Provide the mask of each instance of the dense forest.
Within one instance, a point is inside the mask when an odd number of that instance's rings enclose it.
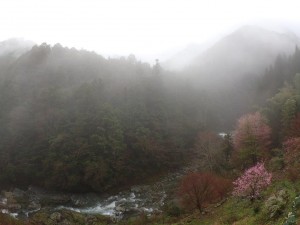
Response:
[[[278,56],[273,66],[266,70],[265,75],[239,81],[239,88],[223,96],[225,89],[220,88],[219,92],[199,89],[187,78],[164,70],[157,61],[154,67],[136,60],[134,55],[117,59],[106,59],[95,53],[82,50],[64,48],[58,44],[52,47],[44,43],[17,57],[12,54],[2,55],[0,61],[1,72],[0,76],[1,128],[0,142],[1,150],[1,185],[25,185],[33,184],[53,189],[79,191],[92,190],[102,192],[114,187],[126,185],[150,176],[182,166],[194,153],[194,147],[199,141],[199,133],[206,131],[218,131],[223,128],[222,122],[235,120],[244,112],[268,105],[265,110],[273,129],[274,147],[280,143],[281,129],[284,120],[291,120],[297,111],[297,97],[292,98],[294,77],[300,70],[300,50],[296,47],[292,56]],[[281,118],[281,105],[294,112],[286,112],[286,118]],[[234,112],[235,107],[240,104],[244,106],[242,111]],[[234,123],[224,128],[228,131],[234,129]],[[280,87],[282,91],[268,101]],[[238,100],[231,94],[238,93]]]
[[[137,224],[164,224],[165,218],[186,224],[183,215],[192,215],[197,210],[196,225],[199,218],[208,213],[206,210],[210,205],[222,201],[216,208],[224,204],[220,210],[203,218],[204,224],[221,221],[213,224],[282,224],[293,203],[292,214],[296,218],[298,203],[295,199],[299,189],[300,97],[300,49],[295,45],[291,54],[278,54],[270,65],[265,65],[265,69],[255,70],[255,75],[251,74],[238,63],[238,72],[231,77],[225,77],[235,69],[217,75],[205,84],[208,73],[194,66],[178,72],[165,70],[157,59],[153,66],[136,59],[134,55],[117,58],[105,58],[93,52],[62,47],[59,43],[53,46],[44,43],[19,54],[4,54],[0,56],[0,188],[37,186],[50,190],[70,192],[95,192],[102,193],[127,187],[187,166],[192,162],[197,164],[197,170],[186,174],[172,193],[177,200],[166,206],[161,217],[153,218],[143,217]],[[236,205],[248,209],[243,213],[234,213]]]
[[[172,73],[164,71],[157,62],[154,66],[137,61],[133,55],[117,59],[106,59],[92,52],[64,48],[58,44],[52,47],[46,44],[34,47],[29,51],[17,58],[11,55],[3,55],[0,60],[0,102],[1,106],[0,115],[1,126],[0,145],[1,185],[27,185],[32,184],[53,189],[79,191],[91,190],[102,192],[114,187],[121,186],[182,165],[188,158],[196,133],[214,124],[207,96],[193,89],[182,79],[172,77]]]

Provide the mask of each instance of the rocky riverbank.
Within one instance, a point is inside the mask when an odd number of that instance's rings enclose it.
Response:
[[[70,221],[70,218],[76,217],[80,217],[80,221],[92,221],[105,219],[106,222],[113,221],[118,221],[122,219],[126,219],[140,215],[141,213],[148,214],[156,214],[161,212],[163,206],[168,202],[174,200],[173,194],[180,178],[189,171],[196,168],[187,167],[177,172],[170,173],[159,181],[146,185],[140,185],[134,186],[127,190],[109,196],[105,195],[99,195],[94,193],[78,194],[50,192],[36,187],[30,187],[26,190],[22,190],[17,188],[7,191],[2,191],[0,197],[0,212],[7,214],[22,220],[44,221],[44,224],[51,224],[50,221],[60,221],[59,224],[69,224],[65,221]],[[88,224],[87,222],[82,224]]]

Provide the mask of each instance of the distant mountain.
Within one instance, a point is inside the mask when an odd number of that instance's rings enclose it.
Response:
[[[189,65],[181,73],[191,87],[201,90],[205,90],[214,101],[215,109],[212,111],[219,112],[218,118],[223,127],[227,128],[231,126],[238,117],[251,110],[262,100],[257,96],[259,83],[264,74],[266,69],[273,65],[279,55],[283,55],[290,56],[295,52],[296,46],[300,46],[300,40],[294,33],[290,32],[282,33],[269,30],[254,26],[245,26],[224,37],[195,57]]]
[[[262,74],[264,70],[272,64],[273,64],[277,56],[281,54],[285,55],[289,55],[293,53],[297,45],[300,46],[300,40],[294,33],[280,33],[253,26],[244,26],[219,41],[214,45],[196,57],[190,65],[188,70],[199,77],[208,78],[213,82],[223,80],[240,77],[244,75],[257,75]]]
[[[19,57],[20,56],[24,53],[30,50],[35,44],[34,42],[19,38],[13,38],[11,39],[10,39],[0,42],[0,56],[6,55],[10,55],[9,54],[15,57]]]
[[[162,67],[169,70],[181,70],[185,68],[187,66],[198,56],[206,50],[209,46],[204,44],[202,45],[194,44],[190,44],[185,48],[174,55],[162,63]]]

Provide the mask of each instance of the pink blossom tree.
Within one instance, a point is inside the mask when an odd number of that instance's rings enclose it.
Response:
[[[235,159],[243,163],[244,167],[247,165],[254,165],[260,160],[264,159],[268,156],[268,152],[271,141],[271,129],[266,123],[265,119],[263,117],[259,112],[256,112],[251,114],[247,114],[243,116],[238,120],[236,128],[234,132],[233,138],[234,150]]]
[[[246,170],[243,175],[233,182],[234,187],[233,191],[233,195],[235,196],[251,198],[249,199],[252,201],[260,196],[261,191],[271,184],[272,174],[268,172],[267,171],[264,166],[264,163],[257,163],[256,165]]]

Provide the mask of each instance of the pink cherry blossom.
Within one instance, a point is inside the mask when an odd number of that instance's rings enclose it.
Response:
[[[262,190],[266,188],[266,187],[270,185],[272,177],[272,174],[268,172],[267,171],[264,166],[264,163],[257,163],[256,165],[246,170],[243,175],[233,182],[234,187],[233,194],[234,196],[245,197],[249,198],[253,200],[259,197]]]

